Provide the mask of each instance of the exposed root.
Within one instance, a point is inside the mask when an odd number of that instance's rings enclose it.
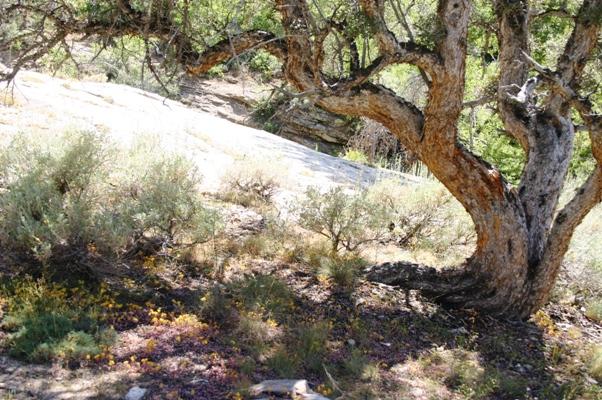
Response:
[[[407,262],[396,262],[370,266],[365,269],[366,279],[370,281],[395,286],[407,290],[419,290],[424,296],[445,307],[471,309],[485,312],[489,315],[513,319],[517,318],[522,319],[528,318],[531,312],[516,304],[509,304],[505,295],[489,285],[485,276],[477,274],[469,264],[468,268],[439,270],[424,265]]]
[[[437,302],[442,304],[462,307],[469,302],[474,302],[476,298],[483,299],[485,288],[481,281],[465,269],[451,269],[439,270],[424,265],[405,262],[396,262],[370,266],[365,269],[366,277],[369,281],[381,283],[406,289],[418,290],[423,294]]]

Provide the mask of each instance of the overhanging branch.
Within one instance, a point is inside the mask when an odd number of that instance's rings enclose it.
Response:
[[[395,60],[395,62],[411,64],[417,66],[422,71],[426,71],[431,78],[441,73],[441,61],[438,55],[429,49],[412,41],[408,42],[400,42],[388,28],[384,19],[384,4],[383,0],[362,0],[361,3],[362,8],[367,17],[371,19],[375,34],[381,54]]]
[[[262,48],[281,60],[284,60],[287,52],[284,40],[268,32],[258,30],[254,31],[249,31],[223,40],[208,49],[203,53],[197,56],[195,61],[191,57],[186,63],[188,72],[195,75],[205,73],[215,66],[223,62],[236,57],[246,51]]]

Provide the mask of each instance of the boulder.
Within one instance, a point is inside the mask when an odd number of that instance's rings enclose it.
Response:
[[[329,153],[336,153],[342,151],[355,132],[355,125],[350,119],[324,110],[307,101],[296,98],[287,99],[285,94],[271,94],[275,86],[279,86],[277,82],[272,85],[267,85],[248,76],[234,77],[229,75],[224,78],[212,78],[184,77],[180,83],[180,90],[183,102],[209,113],[246,126],[263,129],[262,123],[253,118],[253,114],[258,104],[268,98],[279,99],[274,104],[274,114],[270,119],[272,125],[278,127],[276,134],[306,146],[310,148]]]

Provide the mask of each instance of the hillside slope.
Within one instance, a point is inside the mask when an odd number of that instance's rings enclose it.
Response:
[[[4,140],[19,132],[57,133],[69,129],[97,130],[106,132],[119,142],[130,143],[142,134],[155,135],[165,150],[184,154],[197,164],[204,177],[204,190],[211,191],[217,190],[222,175],[235,160],[251,159],[266,163],[286,173],[287,188],[295,191],[307,186],[327,187],[333,184],[354,185],[372,183],[384,174],[397,177],[403,182],[415,182],[419,180],[412,176],[382,171],[321,153],[267,132],[238,125],[157,95],[127,86],[108,83],[68,81],[25,70],[17,76],[14,87],[2,93],[0,111],[0,137]]]

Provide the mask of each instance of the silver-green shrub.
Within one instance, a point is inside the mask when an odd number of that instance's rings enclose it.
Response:
[[[41,145],[25,135],[19,136],[8,146],[0,151],[0,243],[15,253],[32,257],[45,264],[54,261],[62,262],[66,258],[72,260],[95,254],[114,257],[136,254],[141,248],[164,251],[205,241],[212,237],[217,227],[218,217],[216,212],[205,207],[199,194],[198,185],[200,177],[189,161],[177,155],[163,155],[138,149],[129,152],[119,151],[101,135],[88,132],[77,132],[63,135]]]
[[[330,241],[333,254],[342,249],[354,252],[361,245],[369,242],[378,241],[386,236],[391,218],[390,209],[380,199],[370,196],[367,190],[350,191],[338,186],[323,192],[318,188],[312,186],[306,190],[305,196],[296,207],[299,224],[304,228],[326,237]]]

